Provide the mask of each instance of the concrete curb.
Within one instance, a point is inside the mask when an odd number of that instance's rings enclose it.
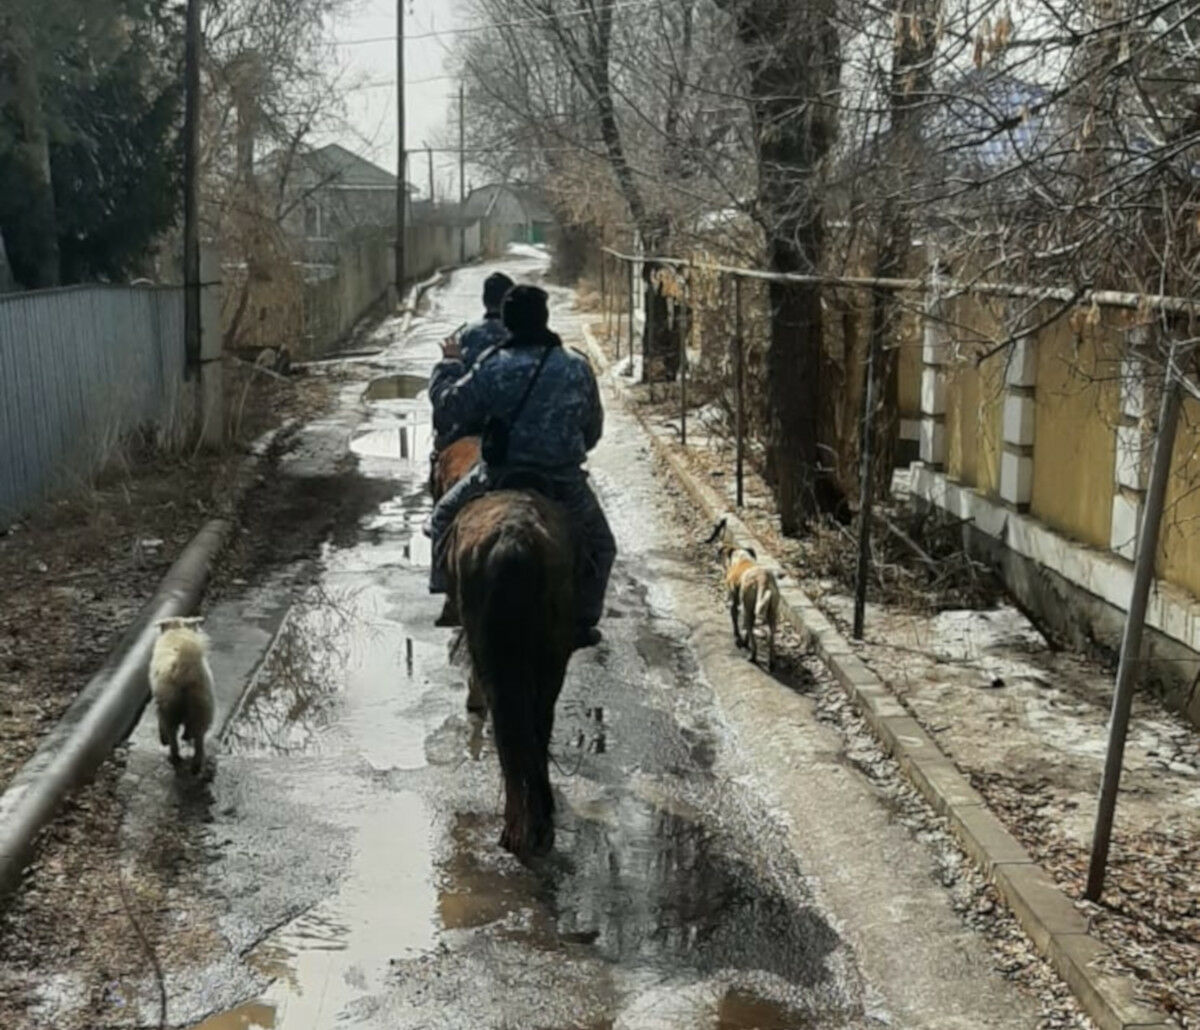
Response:
[[[994,884],[1032,942],[1063,978],[1086,1014],[1103,1030],[1178,1030],[1178,1025],[1165,1013],[1136,1000],[1132,979],[1108,975],[1100,968],[1114,952],[1088,932],[1088,921],[994,815],[968,781],[871,669],[861,660],[844,637],[729,508],[726,501],[693,474],[670,438],[654,427],[632,403],[629,386],[612,376],[609,381],[646,433],[656,453],[664,459],[693,502],[712,521],[725,516],[736,539],[755,547],[761,562],[779,575],[784,617],[827,666],[916,789],[947,821],[964,850]],[[585,324],[583,333],[594,363],[606,371],[610,363]]]
[[[158,588],[101,667],[0,796],[0,899],[17,888],[39,832],[50,820],[68,791],[90,778],[136,722],[149,697],[146,671],[157,630],[156,620],[193,612],[205,588],[213,562],[231,534],[232,522],[217,518],[205,524],[165,575]]]
[[[412,321],[425,292],[442,282],[452,271],[465,266],[457,265],[451,265],[439,268],[429,277],[413,286],[405,303],[402,321],[399,330],[401,335],[406,334],[410,330]]]

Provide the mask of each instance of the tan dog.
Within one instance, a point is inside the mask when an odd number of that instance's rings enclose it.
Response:
[[[717,523],[707,542],[721,541],[718,553],[725,573],[725,581],[735,639],[739,647],[749,646],[751,662],[757,662],[756,622],[765,621],[768,631],[768,670],[773,668],[775,639],[780,599],[778,584],[772,572],[758,564],[754,548],[736,546],[728,529],[726,518]],[[739,606],[742,610],[746,632],[743,639],[739,626]]]
[[[192,772],[199,774],[204,768],[204,738],[212,723],[214,711],[213,679],[207,658],[208,637],[198,628],[201,618],[168,618],[157,622],[160,634],[152,651],[149,674],[151,690],[157,707],[161,743],[169,747],[172,764],[180,763],[178,732],[183,727],[183,736],[193,747]]]

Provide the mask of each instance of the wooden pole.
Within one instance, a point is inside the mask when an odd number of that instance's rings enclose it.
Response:
[[[744,352],[742,317],[742,298],[741,279],[735,276],[733,280],[734,288],[735,329],[734,336],[735,358],[736,414],[736,503],[740,510],[744,504]]]
[[[428,187],[429,199],[432,211],[435,200],[434,168],[432,148],[428,144],[426,147],[427,155]]]
[[[404,302],[404,290],[406,279],[406,135],[405,102],[404,19],[404,5],[407,0],[396,0],[397,36],[396,61],[397,67],[397,140],[398,164],[396,198],[395,278],[396,303],[401,306]]]
[[[1103,890],[1135,680],[1135,668],[1140,658],[1142,636],[1149,591],[1153,581],[1159,536],[1181,402],[1181,390],[1175,370],[1176,343],[1173,339],[1164,380],[1161,408],[1144,512],[1138,536],[1132,592],[1124,630],[1112,705],[1107,752],[1096,817],[1085,898],[1098,902]]]
[[[200,314],[200,260],[198,206],[198,178],[200,79],[199,49],[201,40],[201,0],[188,0],[186,9],[185,48],[184,169],[183,249],[185,378],[198,377],[201,359]],[[197,417],[202,418],[202,403],[197,408]]]
[[[460,82],[459,97],[459,236],[459,263],[463,264],[466,260],[466,232],[464,219],[466,194],[465,187],[465,89],[464,84]]]

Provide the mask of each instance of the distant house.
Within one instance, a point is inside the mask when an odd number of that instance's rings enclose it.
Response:
[[[556,221],[547,203],[535,188],[517,184],[497,183],[472,189],[465,202],[464,217],[487,220],[491,234],[502,242],[544,243],[548,241],[556,225]]]
[[[321,255],[340,240],[372,230],[394,232],[396,221],[396,175],[337,144],[330,144],[320,148],[287,156],[277,152],[264,161],[265,178],[282,185],[285,206],[289,209],[282,223],[285,232],[294,239],[303,240],[307,260],[321,260]],[[406,195],[410,213],[413,188],[410,183]]]

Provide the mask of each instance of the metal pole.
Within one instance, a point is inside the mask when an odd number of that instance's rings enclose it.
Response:
[[[465,210],[465,122],[464,116],[465,106],[465,91],[464,84],[460,82],[459,99],[459,219],[460,224],[459,235],[459,264],[465,263],[466,257],[465,234],[465,225],[463,221]]]
[[[396,60],[397,64],[397,138],[398,160],[396,203],[395,278],[396,299],[398,305],[404,304],[404,289],[406,278],[406,150],[404,47],[404,5],[407,0],[396,0],[397,34]]]
[[[873,434],[871,428],[875,402],[874,398],[876,354],[879,342],[876,333],[872,332],[868,350],[860,428],[860,505],[858,549],[852,634],[855,639],[861,640],[863,636],[867,582],[870,562],[870,531],[872,511],[871,472]]]
[[[686,320],[686,326],[680,333],[680,406],[681,428],[681,443],[685,448],[687,444],[687,339],[691,329],[690,286],[690,273],[685,270],[684,285],[684,305],[681,314]]]
[[[605,317],[605,326],[607,334],[607,324],[608,302],[606,276],[606,255],[601,250],[599,265],[600,288],[602,303],[602,311]]]
[[[628,281],[628,297],[629,301],[628,310],[628,338],[629,360],[632,366],[634,342],[634,270],[632,261],[627,261]]]
[[[1134,687],[1134,669],[1140,657],[1142,635],[1149,591],[1152,584],[1165,496],[1169,477],[1182,393],[1175,372],[1176,343],[1173,339],[1164,380],[1162,404],[1144,512],[1138,536],[1132,592],[1124,630],[1112,706],[1108,746],[1095,824],[1085,898],[1098,901],[1103,889],[1117,794],[1120,779]]]
[[[643,381],[648,385],[648,398],[651,403],[655,403],[653,370],[649,358],[649,341],[653,339],[654,325],[654,312],[657,290],[651,277],[648,281],[647,289],[644,294],[645,300],[645,323],[642,342],[643,372]]]
[[[198,202],[198,176],[200,73],[199,50],[201,38],[201,0],[188,0],[186,11],[185,42],[184,180],[183,244],[185,373],[187,379],[198,373],[201,359],[200,313],[200,264]],[[203,407],[201,403],[197,408],[197,418],[203,418]]]
[[[612,281],[613,275],[607,277],[609,285],[608,292],[605,297],[605,316],[606,336],[610,338],[613,336],[613,313],[616,306],[616,289]],[[606,269],[609,262],[609,254],[601,253],[602,270]],[[619,334],[616,342],[619,357]]]
[[[741,278],[735,277],[733,281],[735,294],[735,324],[734,343],[736,351],[735,362],[736,406],[736,502],[739,509],[743,508],[744,500],[744,346],[742,336],[742,301]]]

